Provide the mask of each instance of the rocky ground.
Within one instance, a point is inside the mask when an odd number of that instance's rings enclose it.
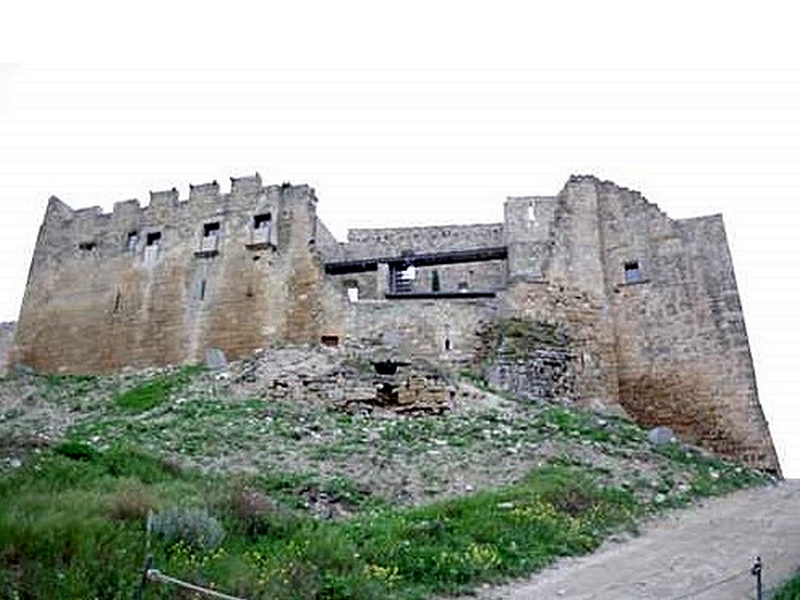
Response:
[[[402,505],[418,504],[516,481],[537,466],[549,463],[587,466],[603,482],[632,490],[642,501],[657,506],[678,505],[713,488],[720,482],[750,476],[740,466],[713,460],[700,450],[673,442],[657,447],[647,441],[647,433],[618,415],[589,412],[566,405],[516,401],[487,390],[467,373],[452,373],[430,364],[401,365],[395,375],[378,375],[368,359],[333,348],[288,348],[256,353],[252,358],[227,364],[222,361],[215,368],[151,370],[99,377],[56,377],[17,372],[0,383],[0,469],[14,469],[45,448],[64,439],[86,442],[98,448],[123,443],[164,455],[181,464],[231,472],[292,473],[320,483],[341,482],[378,501]],[[326,517],[346,516],[352,507],[344,499],[309,492],[309,508]],[[136,398],[146,392],[155,394],[152,401],[136,406]]]

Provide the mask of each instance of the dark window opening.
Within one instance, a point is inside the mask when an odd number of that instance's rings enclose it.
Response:
[[[624,271],[625,283],[637,283],[641,281],[641,273],[638,261],[633,261],[625,263],[624,267]]]
[[[198,292],[198,297],[201,301],[205,299],[206,291],[206,287],[207,285],[206,280],[201,280]]]
[[[218,235],[220,230],[220,222],[213,222],[204,224],[203,229],[203,236],[207,238],[209,237],[213,237]]]
[[[333,335],[321,335],[321,341],[322,345],[330,347],[334,347],[338,346],[339,342],[339,336]]]
[[[439,274],[438,270],[433,270],[431,276],[431,292],[439,292],[441,287]]]
[[[457,288],[459,292],[465,292],[469,290],[469,286],[467,282],[463,281],[458,283],[458,287]]]
[[[114,311],[116,313],[120,311],[122,307],[121,296],[121,292],[117,290],[115,298]]]
[[[126,247],[128,251],[134,251],[138,245],[139,237],[138,231],[129,231],[127,235]]]
[[[253,225],[255,230],[261,229],[265,229],[269,227],[272,219],[271,213],[265,213],[265,214],[254,215]]]
[[[97,247],[97,246],[96,242],[92,241],[88,242],[85,242],[79,243],[79,249],[83,251],[94,251]]]
[[[146,239],[146,246],[158,246],[160,242],[162,236],[161,232],[152,232],[147,234]]]
[[[449,351],[451,348],[451,342],[449,338],[445,338],[444,345],[444,347],[445,351]]]

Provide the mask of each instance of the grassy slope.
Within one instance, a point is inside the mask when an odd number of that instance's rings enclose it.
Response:
[[[60,444],[34,451],[26,463],[0,477],[0,597],[129,598],[139,583],[144,555],[144,522],[149,509],[166,516],[151,539],[155,567],[169,574],[250,598],[417,598],[463,591],[478,583],[531,573],[559,556],[588,552],[610,533],[653,511],[766,480],[758,474],[678,445],[650,448],[642,431],[626,420],[560,407],[516,407],[514,414],[493,410],[436,417],[381,419],[354,417],[326,406],[271,402],[255,397],[239,397],[195,369],[180,369],[117,389],[109,380],[41,378],[37,392],[70,409],[73,418]],[[441,474],[451,462],[455,474],[492,460],[499,473],[503,462],[517,462],[524,475],[484,481],[477,492],[458,495]],[[246,464],[247,474],[233,472],[219,461],[230,455],[259,458]],[[148,598],[178,597],[172,588],[150,583]],[[383,479],[398,459],[406,469],[396,482]],[[204,541],[221,525],[226,535],[216,547]],[[397,495],[412,480],[420,485],[411,499]],[[186,463],[202,463],[211,455],[213,470],[187,468]],[[184,513],[164,512],[178,506]]]

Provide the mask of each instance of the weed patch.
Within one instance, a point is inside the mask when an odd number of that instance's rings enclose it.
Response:
[[[143,383],[119,394],[114,400],[116,406],[134,412],[141,412],[153,409],[161,404],[174,392],[181,388],[191,380],[192,376],[203,369],[198,366],[186,366],[172,372],[158,375]]]

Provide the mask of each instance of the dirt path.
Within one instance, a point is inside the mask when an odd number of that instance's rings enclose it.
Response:
[[[744,491],[725,497],[706,501],[698,508],[672,514],[644,526],[640,536],[625,542],[609,542],[590,556],[562,561],[528,581],[485,590],[477,596],[483,600],[569,599],[573,600],[647,598],[663,600],[693,599],[704,600],[727,600],[755,598],[755,579],[750,573],[753,557],[760,555],[764,565],[763,578],[765,592],[800,569],[800,479],[775,486]]]

